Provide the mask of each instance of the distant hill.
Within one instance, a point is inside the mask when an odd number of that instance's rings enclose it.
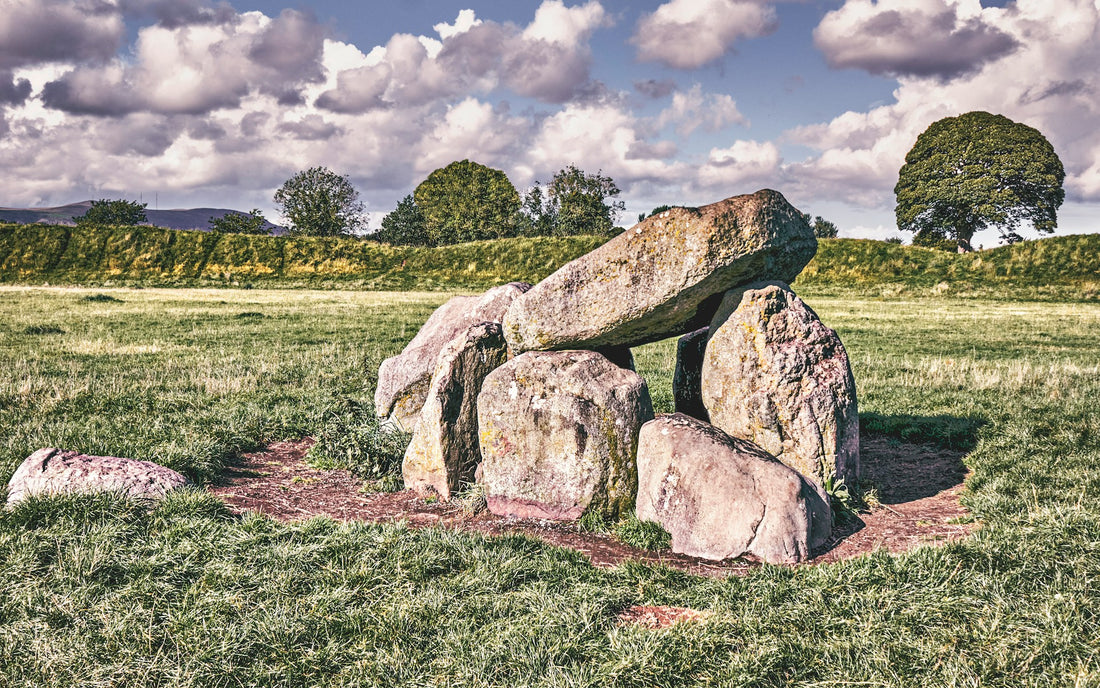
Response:
[[[74,225],[72,218],[83,215],[92,206],[92,200],[55,207],[33,208],[0,208],[0,222],[19,224],[45,224]],[[208,230],[210,218],[224,216],[231,213],[245,214],[236,210],[216,208],[206,208],[155,210],[147,208],[145,212],[149,225],[164,228],[180,230]],[[285,228],[269,222],[267,226],[272,228],[274,234],[281,235],[287,233]]]

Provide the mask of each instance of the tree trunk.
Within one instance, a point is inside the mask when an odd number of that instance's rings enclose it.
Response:
[[[958,227],[956,229],[957,247],[957,252],[961,254],[973,252],[971,241],[974,231],[968,228]]]

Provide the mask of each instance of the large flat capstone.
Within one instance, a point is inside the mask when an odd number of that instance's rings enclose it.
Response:
[[[635,372],[623,369],[594,351],[525,352],[497,369],[485,379],[477,402],[482,461],[481,472],[489,509],[495,514],[571,521],[592,510],[613,521],[633,509],[636,487],[636,451],[639,426],[654,416],[646,382]]]
[[[654,215],[586,255],[568,263],[512,303],[504,319],[505,335],[512,350],[593,349],[608,346],[634,346],[686,333],[707,325],[725,291],[741,284],[770,278],[791,282],[816,253],[817,241],[801,214],[776,191],[764,190],[697,208],[676,208]]]
[[[671,535],[673,552],[719,561],[749,553],[771,563],[797,563],[810,557],[813,548],[825,542],[832,528],[830,507],[807,480],[752,443],[729,436],[706,423],[680,413],[660,416],[641,427],[638,454],[639,487],[637,501],[637,518],[661,524]]]
[[[7,504],[12,505],[33,495],[70,494],[85,494],[116,492],[132,498],[159,499],[170,491],[190,484],[189,480],[180,473],[151,462],[125,458],[87,455],[76,451],[44,447],[33,453],[20,464],[8,484]]]
[[[531,288],[527,283],[515,282],[490,289],[480,296],[461,296],[452,298],[435,311],[399,355],[384,360],[379,368],[375,399],[375,413],[381,419],[388,419],[407,431],[412,431],[425,401],[437,358],[443,347],[470,327],[482,322],[500,322],[513,300]]]

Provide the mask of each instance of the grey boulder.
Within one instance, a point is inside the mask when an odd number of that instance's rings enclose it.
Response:
[[[375,412],[379,419],[388,419],[407,432],[413,430],[428,391],[438,354],[446,344],[473,325],[483,322],[500,322],[512,301],[530,288],[530,284],[515,282],[489,289],[482,296],[459,296],[451,299],[435,311],[399,355],[384,360],[379,369],[377,386],[375,392]]]
[[[191,484],[186,477],[175,471],[151,462],[125,458],[86,455],[76,451],[44,448],[35,452],[22,462],[9,481],[7,502],[9,506],[35,495],[70,494],[88,494],[114,492],[133,498],[158,499],[173,490]]]
[[[723,560],[748,553],[772,564],[791,564],[809,559],[813,549],[826,541],[831,530],[831,510],[812,484],[752,443],[730,437],[713,426],[682,414],[661,415],[641,427],[638,454],[639,485],[636,510],[639,520],[659,522],[671,535],[673,552],[714,560]]]
[[[421,493],[434,492],[447,500],[460,489],[463,483],[473,483],[480,456],[477,417],[477,398],[486,376],[507,360],[507,350],[500,324],[487,322],[474,325],[445,345],[439,355],[426,398],[403,461],[402,470],[405,486]]]
[[[513,351],[568,349],[596,349],[609,346],[634,346],[690,332],[708,323],[724,292],[740,284],[767,279],[792,280],[816,253],[817,241],[800,213],[776,191],[764,190],[697,208],[675,208],[650,217],[586,255],[568,263],[512,303],[504,319],[505,335]]]
[[[489,509],[498,515],[565,520],[575,520],[587,512],[595,512],[607,519],[616,519],[633,509],[636,487],[636,452],[639,427],[654,416],[646,382],[637,374],[616,365],[597,352],[576,350],[524,353],[492,372],[484,382],[478,400],[478,418],[482,459],[481,472]]]
[[[854,488],[859,478],[859,426],[855,385],[847,355],[838,335],[784,284],[768,284],[732,292],[720,310],[731,313],[726,320],[712,327],[702,370],[702,395],[712,424],[733,436],[750,440],[822,487],[835,476]]]

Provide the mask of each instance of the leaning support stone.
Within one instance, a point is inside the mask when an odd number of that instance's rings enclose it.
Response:
[[[712,327],[704,358],[701,390],[711,423],[731,435],[754,442],[786,464],[822,486],[838,477],[854,488],[859,482],[859,426],[855,385],[846,351],[836,333],[822,323],[815,313],[785,285],[772,283],[730,292],[730,297],[720,310],[730,312],[728,319]]]
[[[675,405],[675,411],[705,421],[710,419],[703,403],[701,389],[701,373],[705,349],[709,334],[709,328],[702,328],[680,338],[677,343],[676,363],[673,379],[673,393]]]
[[[486,376],[507,360],[507,350],[500,324],[487,322],[474,325],[447,344],[440,353],[423,408],[404,458],[402,469],[405,486],[421,493],[434,492],[447,500],[459,491],[464,483],[473,483],[475,470],[480,460],[477,414],[477,398]]]
[[[672,551],[717,561],[748,553],[770,563],[789,564],[808,560],[814,548],[826,542],[831,529],[831,509],[812,484],[754,444],[731,437],[711,425],[682,414],[661,415],[641,427],[638,454],[639,488],[637,503],[637,518],[660,523],[672,536]]]
[[[383,361],[378,372],[378,381],[375,393],[375,410],[379,419],[387,419],[404,431],[412,431],[424,403],[439,352],[449,342],[470,327],[481,322],[500,322],[513,300],[530,288],[528,283],[515,282],[490,289],[480,296],[461,296],[452,298],[433,313],[400,354]]]

